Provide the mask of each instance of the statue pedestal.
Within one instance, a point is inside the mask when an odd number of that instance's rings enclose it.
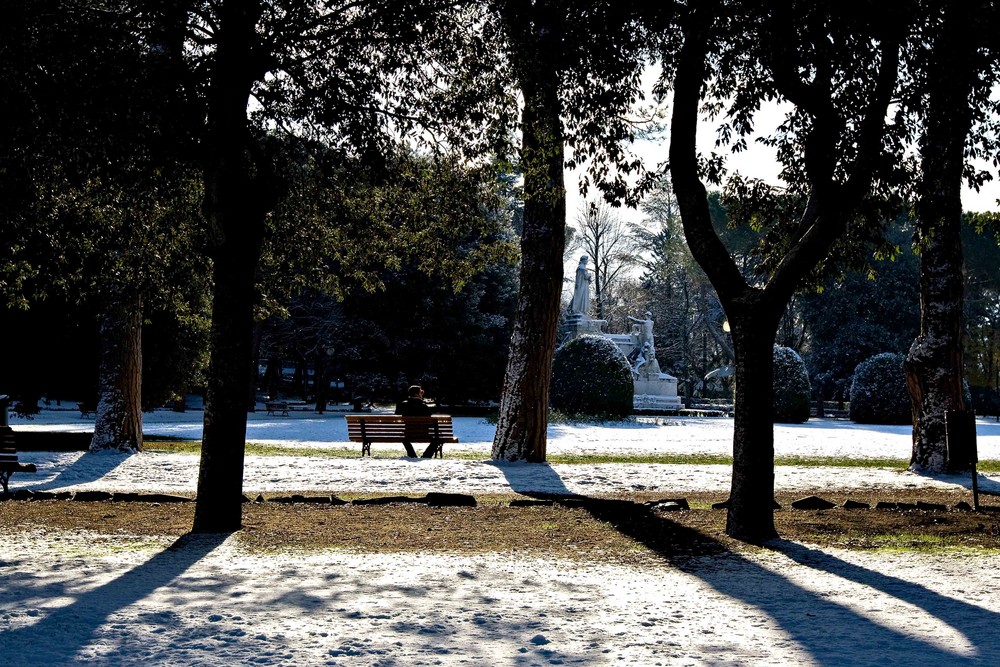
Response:
[[[634,382],[635,392],[633,406],[636,411],[645,410],[678,410],[683,406],[677,390],[678,383],[676,378],[667,374],[656,372],[649,372],[644,368]]]
[[[560,344],[564,343],[578,336],[585,334],[590,334],[604,336],[603,327],[608,321],[593,319],[586,315],[579,313],[573,312],[566,315],[560,327],[559,338]]]

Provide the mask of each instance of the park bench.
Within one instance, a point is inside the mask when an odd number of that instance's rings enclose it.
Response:
[[[266,414],[272,416],[276,416],[276,413],[282,416],[290,416],[288,411],[289,407],[287,402],[279,401],[268,401],[270,402],[265,402]]]
[[[32,473],[36,472],[36,465],[28,463],[22,463],[18,461],[17,453],[14,448],[6,447],[0,448],[0,486],[2,486],[4,497],[9,494],[8,487],[9,477],[16,472]]]
[[[371,442],[429,443],[422,455],[423,458],[443,457],[443,443],[458,443],[453,431],[452,417],[447,415],[417,416],[383,415],[344,415],[347,421],[349,440],[353,442],[360,442],[362,446],[361,455],[371,455]],[[408,454],[413,455],[411,446]]]

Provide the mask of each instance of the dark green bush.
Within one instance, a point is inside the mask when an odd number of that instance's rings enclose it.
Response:
[[[811,391],[808,373],[802,359],[793,349],[775,345],[773,353],[774,380],[773,399],[774,421],[784,423],[802,423],[808,420],[810,415]]]
[[[633,408],[634,388],[632,372],[627,360],[616,344],[603,336],[584,335],[571,340],[557,350],[554,357],[551,393],[551,408],[567,414],[578,414],[613,419],[621,419],[631,414]]]
[[[850,418],[857,423],[876,424],[912,424],[911,404],[905,378],[903,354],[881,353],[862,362],[856,367],[850,393]]]

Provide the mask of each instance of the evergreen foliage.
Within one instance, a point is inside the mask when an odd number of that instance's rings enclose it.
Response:
[[[279,369],[283,362],[324,372],[347,383],[346,390],[354,395],[393,400],[411,384],[420,383],[436,401],[494,400],[499,394],[507,343],[510,339],[517,286],[515,233],[512,228],[518,193],[492,163],[473,166],[459,164],[454,156],[425,157],[402,149],[386,157],[377,170],[333,151],[288,140],[280,148],[285,160],[279,172],[289,183],[289,194],[269,216],[258,283],[263,298],[256,311],[261,324],[261,358]],[[277,389],[273,373],[261,388],[273,394]]]
[[[804,363],[800,356],[792,348],[774,345],[774,376],[773,393],[774,421],[784,423],[802,423],[809,420],[811,392],[809,376]]]
[[[904,356],[896,353],[881,353],[869,358],[858,365],[855,370],[850,397],[850,418],[857,423],[882,424],[912,424],[911,404],[903,368]]]
[[[997,388],[1000,381],[1000,273],[996,269],[1000,264],[1000,213],[993,212],[984,214],[967,214],[962,229],[963,256],[966,270],[966,288],[965,299],[967,328],[965,336],[966,348],[964,352],[965,373],[970,385],[976,388],[977,402],[985,408],[985,403],[997,401]]]
[[[612,341],[600,336],[584,335],[573,339],[556,350],[553,365],[551,403],[553,409],[566,413],[599,416],[611,419],[620,419],[632,414],[634,391],[633,375],[626,358]]]
[[[812,377],[828,372],[834,381],[849,380],[856,366],[866,359],[881,352],[906,353],[919,331],[919,273],[918,258],[908,246],[912,231],[910,227],[893,227],[886,238],[900,249],[890,255],[873,258],[862,267],[826,281],[821,290],[808,292],[797,298],[809,337],[808,351],[804,356]]]

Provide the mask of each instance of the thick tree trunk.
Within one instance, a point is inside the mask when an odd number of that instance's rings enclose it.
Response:
[[[963,257],[960,233],[962,221],[961,191],[965,142],[971,127],[972,117],[969,100],[975,83],[976,41],[966,29],[975,19],[972,3],[951,3],[947,9],[933,48],[934,65],[928,78],[930,89],[924,132],[921,143],[922,173],[918,191],[918,218],[917,241],[920,248],[920,283],[921,329],[908,354],[905,367],[913,409],[913,442],[911,469],[944,472],[948,467],[945,418],[947,411],[964,409],[962,340],[964,301]]]
[[[565,219],[564,150],[558,93],[559,77],[554,68],[543,64],[545,49],[539,48],[532,53],[519,55],[525,59],[535,58],[521,65],[521,87],[525,102],[522,117],[522,167],[524,171],[524,206],[519,295],[492,455],[493,459],[543,461],[546,457],[547,425],[552,361],[555,347],[563,274],[563,254],[565,242]],[[535,28],[545,37],[545,29],[535,23]]]
[[[946,415],[947,411],[964,409],[962,337],[964,294],[962,273],[963,261],[959,230],[961,210],[956,187],[955,209],[951,215],[941,211],[931,213],[927,211],[932,206],[920,206],[921,211],[935,216],[921,219],[921,232],[933,234],[921,252],[920,300],[921,304],[921,331],[909,350],[905,364],[907,383],[913,408],[913,445],[910,465],[912,469],[944,473],[948,468],[946,433]]]
[[[141,301],[137,294],[116,297],[102,315],[100,323],[100,342],[101,346],[99,388],[94,434],[90,447],[91,451],[114,449],[125,451],[141,451],[143,446],[141,389],[142,375],[141,331],[142,325]]]
[[[735,402],[733,456],[733,468],[726,529],[727,535],[749,542],[758,543],[777,536],[773,515],[774,487],[773,404],[773,349],[779,318],[785,307],[765,302],[766,298],[757,291],[747,304],[729,307],[728,313],[735,353]]]
[[[205,213],[215,235],[213,311],[203,439],[193,531],[200,532],[227,532],[241,528],[243,466],[245,446],[247,403],[250,388],[253,353],[252,338],[256,272],[261,250],[265,216],[273,202],[268,200],[267,165],[252,161],[246,114],[250,91],[257,73],[254,64],[259,57],[255,25],[260,12],[259,3],[226,1],[221,7],[218,41],[209,91],[209,109],[205,171]]]
[[[253,309],[255,300],[254,279],[259,247],[256,255],[242,243],[227,243],[222,246],[230,251],[221,253],[215,260],[213,275],[215,281],[210,350],[211,357],[208,376],[202,449],[198,483],[198,492],[193,530],[203,532],[220,532],[236,530],[241,527],[242,489],[247,414],[246,403],[251,376]],[[254,212],[246,211],[249,225],[253,224]]]

